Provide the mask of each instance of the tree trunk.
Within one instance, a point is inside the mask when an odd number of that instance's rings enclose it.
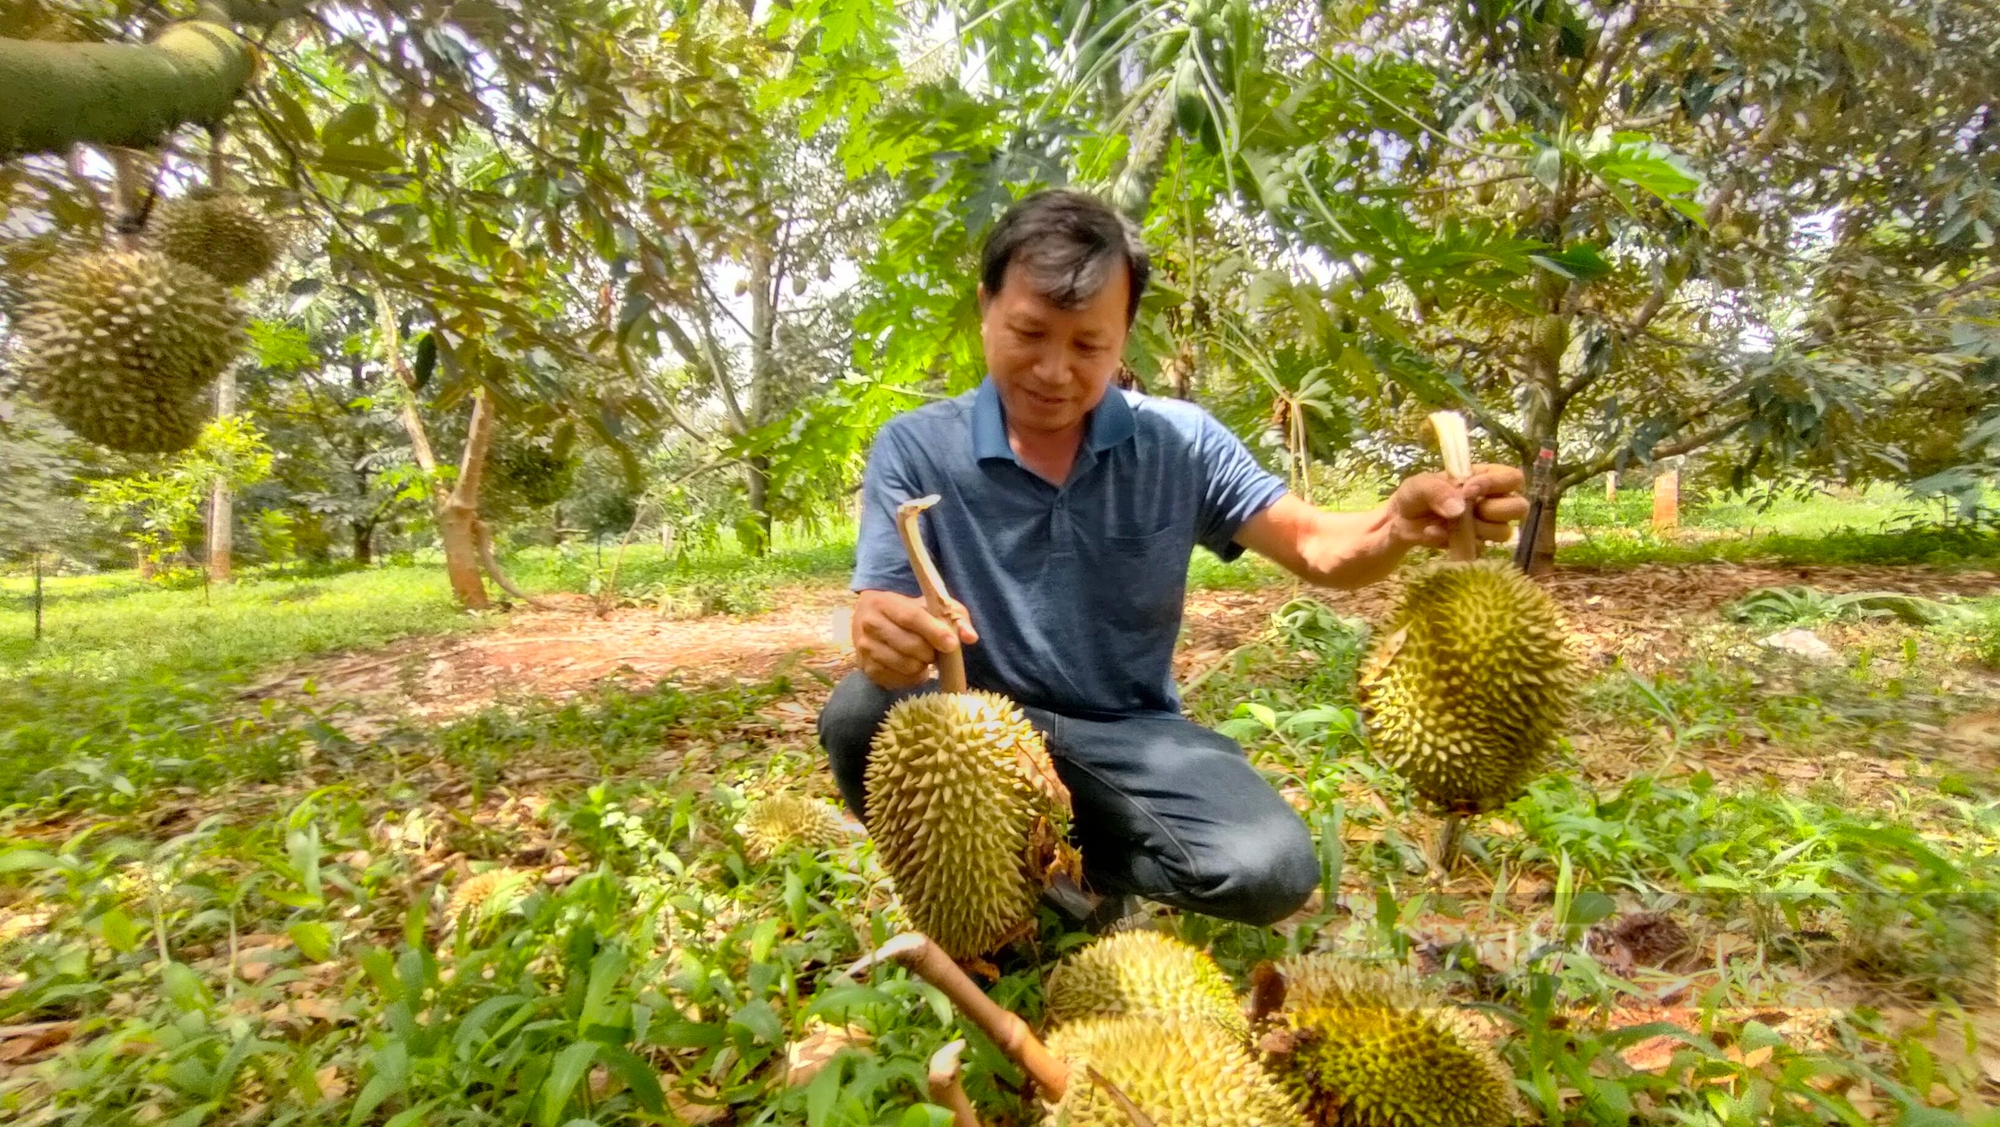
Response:
[[[213,124],[227,116],[252,72],[251,47],[227,25],[199,19],[171,25],[150,44],[65,43],[0,39],[0,100],[8,109],[0,118],[0,160],[32,153],[63,152],[78,143],[148,149],[184,123]]]
[[[233,535],[233,508],[231,492],[226,481],[219,478],[212,485],[207,533],[207,565],[210,583],[228,583],[231,578]],[[226,366],[217,381],[216,417],[219,421],[235,411],[236,380],[233,366]]]
[[[455,596],[468,609],[486,609],[491,605],[484,586],[478,536],[478,500],[484,465],[495,430],[496,418],[490,395],[482,388],[475,393],[473,412],[456,482],[439,507],[438,522],[448,577]]]
[[[1553,573],[1557,545],[1556,534],[1558,512],[1562,493],[1558,491],[1552,493],[1543,510],[1537,530],[1535,545],[1528,572],[1532,576],[1543,576]]]
[[[357,565],[364,568],[372,565],[372,539],[373,525],[353,525],[354,559]]]
[[[1653,500],[1651,526],[1655,533],[1667,532],[1677,528],[1679,521],[1679,459],[1671,460],[1656,477],[1653,484]]]
[[[777,288],[785,282],[777,262],[779,232],[767,230],[750,252],[752,310],[750,326],[750,398],[748,424],[754,428],[775,412]],[[747,501],[755,515],[760,535],[751,550],[760,557],[768,551],[772,529],[769,456],[759,454],[745,459]]]
[[[769,460],[767,456],[757,455],[746,459],[747,493],[749,503],[755,515],[759,533],[758,542],[751,547],[754,555],[762,556],[768,552],[772,540],[773,523],[769,505]]]

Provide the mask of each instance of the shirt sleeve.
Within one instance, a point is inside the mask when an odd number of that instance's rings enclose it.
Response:
[[[1231,539],[1243,524],[1278,501],[1288,491],[1284,481],[1261,466],[1240,438],[1206,411],[1201,412],[1195,450],[1202,473],[1202,496],[1197,541],[1227,563],[1240,557],[1245,549]]]
[[[900,430],[891,423],[879,430],[864,470],[855,568],[850,586],[852,591],[886,590],[914,597],[922,594],[896,526],[896,511],[903,502],[925,493],[918,489],[907,449],[900,440]]]

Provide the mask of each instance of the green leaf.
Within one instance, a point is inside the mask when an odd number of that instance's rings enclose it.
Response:
[[[409,1051],[401,1040],[393,1040],[375,1052],[371,1060],[372,1076],[357,1097],[348,1120],[349,1127],[354,1127],[366,1120],[371,1113],[391,1096],[401,1091],[407,1084],[409,1068]]]
[[[303,956],[314,963],[324,962],[330,957],[332,948],[332,933],[325,924],[313,921],[303,921],[288,928],[288,934]]]
[[[1613,268],[1594,245],[1587,243],[1577,243],[1555,254],[1535,254],[1528,256],[1535,264],[1565,277],[1584,282],[1589,282],[1610,274]]]
[[[652,1114],[662,1114],[666,1103],[656,1067],[649,1061],[625,1049],[602,1045],[599,1055],[609,1069],[622,1080],[643,1109]]]
[[[597,1026],[622,1025],[623,1010],[614,1011],[609,999],[627,969],[629,961],[623,950],[615,946],[607,946],[596,954],[592,961],[583,1005],[578,1023],[579,1031],[585,1031]]]
[[[18,848],[0,852],[0,873],[42,870],[61,866],[61,860],[54,855],[40,850]]]
[[[120,909],[113,908],[100,917],[99,926],[105,942],[120,953],[129,953],[136,949],[139,941],[137,927],[129,915]]]
[[[826,1063],[807,1085],[807,1127],[825,1127],[839,1096],[845,1068],[844,1062],[837,1057]]]
[[[552,1064],[550,1073],[542,1086],[538,1122],[544,1127],[555,1127],[563,1110],[567,1107],[572,1092],[588,1071],[599,1050],[599,1045],[593,1041],[584,1040],[573,1043],[556,1056]]]
[[[768,962],[778,934],[778,920],[768,917],[758,923],[753,933],[750,945],[750,959],[753,964],[762,964]]]
[[[379,119],[379,109],[371,102],[360,102],[347,107],[328,121],[321,131],[321,139],[329,149],[362,136],[373,134]]]
[[[908,1108],[900,1120],[898,1127],[950,1127],[953,1122],[952,1112],[935,1104],[923,1103]]]
[[[744,1004],[730,1017],[730,1024],[743,1027],[759,1041],[774,1044],[783,1038],[783,1024],[766,1000],[758,998]]]
[[[717,1024],[685,1021],[675,1021],[662,1026],[656,1036],[652,1038],[652,1043],[666,1048],[713,1048],[722,1044],[725,1038],[725,1030]]]

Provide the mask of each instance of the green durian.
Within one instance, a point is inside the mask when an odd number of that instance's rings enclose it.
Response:
[[[1424,993],[1405,974],[1369,969],[1322,954],[1282,962],[1278,968],[1286,983],[1284,1006],[1259,1026],[1265,1065],[1302,1107],[1313,1127],[1495,1127],[1513,1122],[1520,1112],[1512,1074],[1459,1012]]]
[[[892,708],[874,737],[864,780],[868,829],[909,921],[955,959],[968,959],[991,951],[1033,916],[1043,884],[1036,860],[1046,839],[1058,840],[1067,832],[1068,802],[1039,733],[1013,703],[995,694],[977,690],[963,693],[932,693],[903,699]]]
[[[825,802],[790,794],[777,794],[752,802],[738,828],[744,840],[746,854],[752,862],[762,863],[801,845],[814,851],[837,845],[848,836],[846,825],[838,812]]]
[[[1134,1122],[1114,1097],[1091,1076],[1092,1068],[1158,1127],[1306,1127],[1294,1102],[1239,1041],[1207,1021],[1094,1016],[1062,1025],[1049,1034],[1048,1049],[1070,1065],[1069,1079],[1060,1101],[1044,1102],[1043,1127],[1129,1127]]]
[[[136,453],[171,453],[193,444],[209,414],[205,390],[243,345],[242,315],[222,286],[206,273],[153,252],[106,249],[55,261],[29,282],[14,336],[25,383],[48,410],[79,436],[117,450]]]
[[[1357,693],[1375,750],[1425,798],[1450,812],[1478,813],[1510,802],[1550,749],[1567,718],[1576,688],[1575,664],[1562,618],[1549,595],[1506,561],[1443,563],[1415,576],[1362,666]]]
[[[1248,1036],[1246,1022],[1229,979],[1206,952],[1162,933],[1135,929],[1098,939],[1067,957],[1050,973],[1043,1002],[1047,1019],[1057,1025],[1085,1018],[1126,1016],[1156,1020],[1197,1020],[1209,1022],[1239,1040]]]
[[[203,191],[165,202],[149,225],[155,245],[166,256],[204,271],[226,286],[242,285],[263,275],[276,263],[280,246],[273,223],[244,196]]]

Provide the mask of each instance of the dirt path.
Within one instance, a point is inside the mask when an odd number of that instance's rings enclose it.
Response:
[[[849,668],[843,613],[850,597],[838,580],[774,591],[774,610],[758,616],[670,620],[647,608],[621,608],[601,613],[583,596],[556,596],[546,609],[519,609],[496,628],[448,640],[413,638],[387,648],[317,660],[265,681],[249,694],[253,697],[296,692],[309,676],[323,697],[357,701],[365,713],[436,722],[488,707],[538,697],[560,700],[604,685],[646,686],[670,676],[695,685],[731,679],[756,681],[786,670],[800,674],[802,697],[816,697],[820,676],[834,681]],[[1944,573],[1925,567],[1789,568],[1708,564],[1650,565],[1613,571],[1568,569],[1548,581],[1591,658],[1602,662],[1617,654],[1641,669],[1671,662],[1686,651],[1688,626],[1716,621],[1721,608],[1756,587],[1807,584],[1827,591],[1892,590],[1935,597],[2000,593],[2000,573]],[[1317,598],[1341,613],[1379,621],[1397,596],[1395,580],[1356,592],[1318,590],[1287,582],[1252,591],[1198,591],[1190,595],[1176,672],[1184,682],[1264,632],[1273,611],[1299,594]]]

